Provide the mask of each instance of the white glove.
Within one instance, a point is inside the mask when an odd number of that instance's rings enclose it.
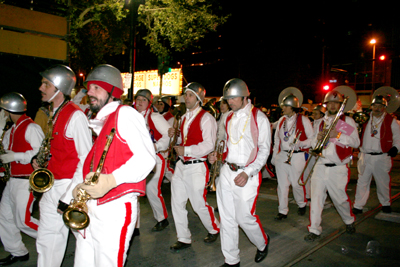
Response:
[[[83,189],[94,199],[102,197],[112,189],[116,187],[117,186],[116,181],[113,175],[111,174],[100,174],[97,184],[93,185],[80,184],[79,187]],[[89,172],[91,173],[87,174],[86,179],[88,179],[92,176],[93,176],[94,172]]]
[[[8,151],[7,149],[6,154],[4,154],[0,155],[0,159],[2,163],[9,163],[15,161],[15,156],[13,151]]]
[[[3,130],[7,120],[7,116],[6,118],[5,113],[3,109],[0,112],[0,130]]]

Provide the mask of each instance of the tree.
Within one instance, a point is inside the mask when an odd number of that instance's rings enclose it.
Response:
[[[226,21],[228,16],[219,16],[214,12],[218,11],[209,1],[203,0],[147,0],[145,4],[139,7],[139,23],[145,26],[148,34],[143,38],[148,46],[150,46],[150,51],[158,56],[165,57],[173,51],[181,52],[190,47],[198,47],[197,42],[209,32],[216,31],[217,26],[221,25]]]

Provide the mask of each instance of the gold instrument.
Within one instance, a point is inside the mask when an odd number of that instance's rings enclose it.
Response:
[[[66,225],[70,228],[76,230],[80,230],[84,229],[89,225],[90,221],[88,214],[88,208],[86,202],[92,197],[83,189],[79,189],[78,193],[75,199],[72,199],[70,204],[63,214],[63,220]],[[103,167],[108,150],[111,144],[115,134],[115,128],[113,128],[107,138],[106,144],[101,157],[99,163],[95,172],[89,179],[85,179],[85,185],[93,185],[97,184],[100,175]]]
[[[181,116],[179,111],[174,117],[173,127],[175,131],[174,134],[175,135],[171,138],[170,139],[168,149],[165,151],[163,152],[168,152],[167,162],[175,161],[176,159],[176,153],[174,149],[172,148],[176,145],[178,136],[179,135],[180,121]]]
[[[362,125],[367,122],[368,122],[369,118],[370,118],[369,113],[360,111],[355,113],[354,113],[352,118],[353,118],[356,123],[357,123],[358,127],[358,133],[361,134],[362,130]]]
[[[215,146],[215,150],[217,154],[217,159],[213,164],[211,167],[210,174],[210,181],[207,187],[211,191],[216,191],[216,187],[215,182],[216,177],[218,177],[220,173],[220,169],[222,165],[222,160],[223,154],[225,147],[225,142],[226,141],[222,140],[218,143],[217,142],[219,140],[217,140]]]
[[[215,119],[218,119],[220,111],[214,106],[216,102],[216,98],[212,98],[203,106],[203,110],[204,109],[210,113]]]
[[[46,168],[51,156],[50,152],[51,146],[51,141],[53,138],[53,126],[54,128],[53,121],[53,103],[51,103],[50,108],[52,112],[48,120],[48,131],[45,137],[42,142],[41,146],[38,153],[36,157],[37,163],[40,168],[33,171],[29,178],[29,183],[32,190],[39,193],[43,193],[50,190],[54,184],[54,176],[52,172]],[[68,102],[66,101],[60,106],[59,110],[61,110],[62,106]]]
[[[288,157],[287,161],[283,162],[288,164],[291,165],[291,159],[293,155],[295,148],[295,146],[298,142],[300,138],[300,136],[302,132],[302,131],[297,130],[295,137],[292,144],[291,144],[293,147],[289,153],[288,152]]]
[[[5,154],[6,154],[6,152],[3,145],[3,141],[6,131],[10,128],[12,124],[8,123],[7,122],[3,129],[3,132],[0,138],[0,155]],[[1,181],[6,182],[10,179],[11,175],[10,168],[10,163],[2,163],[2,167],[5,169],[4,174],[4,176],[0,178]]]
[[[344,100],[339,109],[332,123],[328,129],[326,131],[323,138],[319,140],[314,149],[310,150],[310,155],[302,172],[298,180],[298,184],[302,186],[306,185],[308,181],[311,177],[315,166],[318,161],[319,158],[322,157],[322,152],[328,141],[330,137],[330,133],[335,127],[340,118],[344,112],[347,103],[349,98],[350,97],[346,96],[345,95]],[[308,166],[312,157],[315,157],[315,161],[313,166],[312,167],[308,176],[304,182],[300,179],[303,177],[304,173]]]

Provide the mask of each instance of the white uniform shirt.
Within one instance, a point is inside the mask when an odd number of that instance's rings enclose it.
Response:
[[[233,112],[234,111],[229,110],[221,115],[220,118],[217,123],[218,124],[218,128],[217,135],[218,143],[222,140],[226,140],[226,138],[225,123],[227,116]]]
[[[247,105],[243,108],[235,112],[229,122],[227,129],[229,138],[226,142],[228,149],[228,154],[226,160],[227,162],[234,163],[240,166],[245,166],[249,159],[251,153],[254,148],[254,144],[251,129],[250,122],[252,114],[252,105],[249,99]],[[257,112],[258,138],[258,147],[259,149],[255,160],[244,169],[244,172],[250,177],[256,175],[266,163],[270,152],[271,136],[271,127],[268,119],[263,112]]]
[[[122,106],[118,116],[118,132],[125,141],[134,155],[123,165],[111,173],[114,175],[117,185],[124,183],[136,183],[141,181],[146,178],[155,165],[155,152],[154,147],[144,120],[144,117],[133,108],[128,106]],[[114,101],[103,107],[98,113],[95,119],[89,121],[89,126],[98,134],[99,134],[106,118],[118,108],[119,104],[118,102]]]
[[[191,157],[197,159],[199,159],[207,155],[213,151],[215,143],[217,126],[215,118],[207,112],[201,117],[200,125],[202,132],[203,141],[195,145],[189,146],[185,146],[184,151],[184,155],[187,157]],[[183,128],[184,136],[187,136],[188,130],[195,117],[197,116],[202,109],[199,105],[194,111],[188,111],[181,117],[181,123],[186,117],[185,123]],[[182,144],[181,134],[178,139],[178,144]],[[183,159],[183,157],[180,158]]]
[[[362,147],[360,147],[360,151],[364,153],[380,153],[382,152],[380,140],[382,136],[381,133],[381,127],[385,116],[391,116],[385,112],[382,117],[377,119],[374,117],[374,124],[379,123],[378,130],[377,134],[372,137],[371,134],[372,113],[370,114],[370,118],[367,123],[364,134]],[[393,145],[391,146],[395,146],[400,152],[400,128],[396,120],[393,120],[391,126],[392,133],[393,137]]]
[[[164,151],[168,148],[170,139],[168,135],[168,130],[170,127],[169,123],[167,122],[163,116],[158,113],[152,112],[151,114],[151,118],[156,128],[156,130],[163,136],[155,143],[156,149],[156,153],[161,152],[159,151]],[[140,113],[146,118],[145,120],[148,131],[150,131],[150,128],[148,124],[148,120],[149,112],[144,111]]]

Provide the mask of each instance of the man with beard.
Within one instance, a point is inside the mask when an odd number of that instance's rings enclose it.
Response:
[[[382,206],[383,213],[391,213],[391,186],[390,171],[392,167],[392,158],[395,157],[400,149],[400,131],[399,126],[394,118],[387,113],[386,109],[388,102],[382,95],[376,95],[372,101],[371,108],[372,110],[369,121],[363,125],[361,136],[361,141],[358,165],[358,178],[354,205],[353,210],[353,214],[361,214],[366,203],[369,197],[371,180],[373,175],[376,184],[378,199]]]
[[[107,138],[113,128],[115,131],[115,135],[107,153],[97,184],[87,185],[83,181],[75,187],[73,194],[75,199],[80,189],[84,189],[92,198],[87,202],[90,223],[87,228],[76,235],[77,240],[75,254],[74,266],[97,267],[123,266],[126,259],[130,240],[132,236],[137,218],[137,198],[145,194],[146,177],[155,165],[155,154],[154,147],[142,116],[134,109],[128,106],[120,104],[117,100],[123,92],[122,77],[120,71],[111,65],[104,64],[96,67],[89,74],[84,83],[87,89],[92,112],[97,114],[94,119],[89,120],[89,125],[98,136],[84,163],[83,172],[85,179],[90,180],[98,166],[104,150]]]
[[[161,187],[166,167],[166,162],[164,156],[159,152],[164,151],[168,148],[169,141],[168,130],[170,126],[163,116],[152,111],[151,105],[153,98],[151,91],[147,89],[139,89],[135,96],[135,104],[134,106],[137,111],[144,116],[147,128],[154,144],[154,148],[156,152],[156,165],[151,174],[147,178],[146,191],[149,202],[153,211],[153,215],[157,222],[151,231],[162,231],[169,225],[167,208],[161,191]]]
[[[227,148],[223,156],[224,164],[221,169],[217,186],[217,199],[221,221],[221,247],[226,262],[221,266],[240,266],[239,233],[239,226],[244,231],[249,239],[257,248],[255,262],[260,262],[266,258],[270,241],[264,230],[258,217],[255,213],[257,199],[262,180],[261,169],[266,163],[270,151],[271,137],[271,129],[269,121],[265,114],[253,106],[248,98],[250,94],[246,83],[240,79],[235,78],[228,81],[224,86],[223,95],[233,112],[229,113],[224,122]],[[214,151],[208,158],[212,165],[216,160],[216,154]]]
[[[0,259],[0,266],[10,265],[18,261],[27,261],[29,258],[29,252],[22,240],[21,231],[34,238],[37,238],[38,220],[31,216],[34,198],[32,192],[29,191],[29,175],[34,171],[30,163],[32,157],[38,152],[44,135],[40,126],[33,122],[33,120],[25,114],[27,110],[27,103],[24,97],[20,93],[13,92],[4,95],[0,100],[0,108],[4,110],[7,120],[14,125],[4,133],[0,129],[0,135],[4,136],[2,145],[7,153],[0,155],[0,162],[4,164],[9,164],[9,180],[2,180],[7,182],[0,203],[0,237],[6,251],[11,254],[5,258]],[[4,174],[0,167],[0,177]]]
[[[210,243],[215,241],[219,234],[219,222],[214,213],[214,208],[207,203],[206,197],[207,191],[206,186],[209,180],[209,173],[206,161],[208,154],[213,151],[216,138],[216,131],[217,127],[216,122],[213,116],[204,110],[201,106],[204,100],[206,92],[204,87],[198,83],[194,82],[188,84],[184,89],[184,95],[187,111],[182,118],[179,140],[174,148],[180,159],[177,163],[175,169],[171,184],[171,205],[177,233],[178,241],[171,246],[171,250],[176,251],[187,248],[191,246],[191,233],[188,226],[188,220],[186,206],[188,199],[189,199],[194,211],[199,217],[208,233],[203,242]],[[175,133],[175,129],[170,127],[169,132],[171,138]]]
[[[340,119],[355,129],[349,136],[343,132],[339,133],[337,129],[333,128],[329,134],[329,141],[322,151],[322,155],[316,164],[311,179],[310,225],[308,226],[309,234],[304,237],[305,241],[310,242],[320,238],[322,230],[321,224],[322,218],[322,212],[328,192],[331,199],[343,221],[346,225],[346,232],[350,234],[356,233],[354,223],[355,217],[351,210],[351,203],[346,191],[350,173],[347,163],[351,160],[352,148],[358,148],[360,142],[356,125],[353,119],[347,116],[342,115]],[[344,100],[344,96],[336,91],[331,91],[325,95],[324,103],[326,104],[327,112],[324,118],[314,125],[318,131],[312,143],[314,147],[318,141],[323,139],[332,123]]]
[[[54,186],[48,191],[44,193],[39,204],[40,208],[40,219],[36,244],[38,255],[38,266],[60,266],[62,262],[67,244],[69,229],[65,225],[62,218],[62,212],[67,208],[72,196],[72,190],[78,182],[82,180],[82,168],[84,160],[92,144],[88,127],[88,122],[86,117],[79,107],[70,101],[70,94],[75,85],[76,79],[74,72],[68,67],[63,65],[55,65],[40,73],[42,77],[42,83],[39,89],[42,96],[42,101],[48,102],[53,105],[53,129],[50,152],[51,157],[46,168],[54,174]],[[32,158],[32,165],[35,170],[39,168],[36,158]]]

